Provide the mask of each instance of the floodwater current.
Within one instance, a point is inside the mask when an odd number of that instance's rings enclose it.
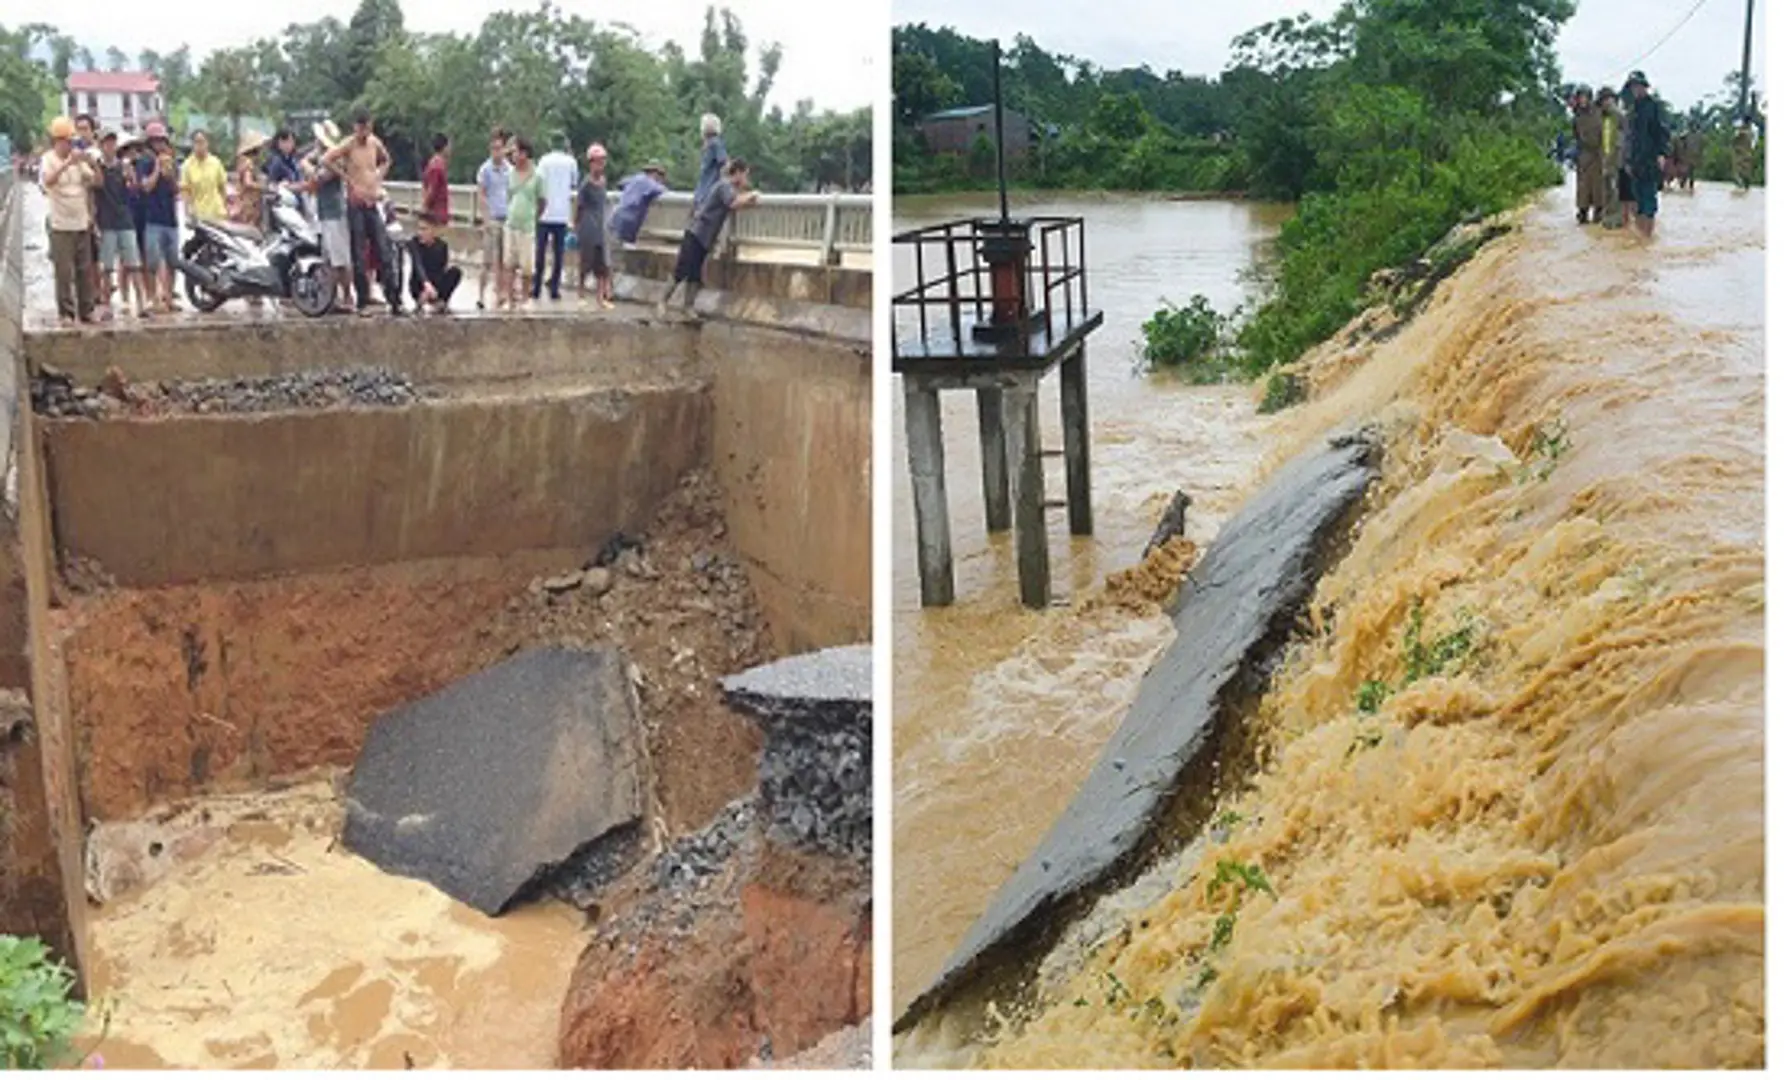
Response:
[[[1566,193],[1550,191],[1437,293],[1424,313],[1382,344],[1333,342],[1307,361],[1315,400],[1248,434],[1249,457],[1266,469],[1338,425],[1372,421],[1387,437],[1384,477],[1353,544],[1313,599],[1314,633],[1294,648],[1253,719],[1263,765],[1244,790],[1224,794],[1210,834],[1086,919],[1043,966],[1036,1004],[1001,1020],[942,1013],[899,1041],[898,1063],[1045,1067],[1756,1066],[1763,1062],[1764,197],[1709,184],[1664,202],[1657,241],[1573,225]],[[1011,571],[974,579],[984,632],[971,632],[974,611],[917,613],[908,571],[899,580],[895,692],[895,1007],[909,1000],[1067,798],[1170,629],[1101,608],[1018,617]],[[1162,395],[1145,408],[1113,405],[1092,383],[1092,417],[1176,426],[1182,404]],[[1206,462],[1159,459],[1140,503],[1179,483],[1199,502]],[[1237,462],[1211,472],[1219,485],[1246,486],[1249,472]],[[1123,486],[1092,459],[1099,504]],[[1199,245],[1202,236],[1151,233],[1158,250]],[[1093,298],[1120,278],[1092,257]]]
[[[1061,512],[1048,513],[1055,602],[1082,605],[1033,614],[1019,605],[1012,536],[984,532],[975,398],[965,393],[943,394],[943,428],[958,601],[950,608],[924,611],[918,599],[913,518],[901,395],[894,394],[894,855],[902,870],[894,875],[894,1006],[900,1009],[938,969],[947,952],[1073,794],[1151,659],[1170,639],[1168,619],[1094,604],[1104,576],[1135,563],[1176,488],[1192,495],[1187,535],[1205,545],[1232,509],[1261,452],[1263,427],[1248,386],[1201,387],[1136,373],[1141,324],[1167,299],[1178,304],[1201,292],[1223,311],[1249,297],[1249,272],[1264,262],[1287,207],[1225,200],[1183,201],[1089,195],[1012,200],[1019,211],[1085,217],[1090,302],[1107,318],[1087,346],[1095,537],[1071,538]],[[996,211],[993,196],[899,198],[894,208],[896,230]],[[1056,378],[1042,384],[1043,445],[1060,446]],[[1063,465],[1048,460],[1048,497],[1064,497]],[[894,266],[894,288],[909,287],[915,266],[902,262]]]

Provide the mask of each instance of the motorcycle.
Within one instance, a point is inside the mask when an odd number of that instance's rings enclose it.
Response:
[[[188,299],[199,312],[211,312],[230,299],[267,296],[291,300],[301,314],[311,318],[325,315],[333,304],[334,284],[332,273],[323,257],[317,233],[299,211],[294,194],[283,190],[268,196],[271,235],[253,227],[223,220],[193,220],[193,235],[186,243],[176,264],[184,277]]]

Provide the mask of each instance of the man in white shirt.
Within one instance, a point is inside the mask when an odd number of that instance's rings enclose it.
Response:
[[[549,295],[555,301],[559,299],[566,234],[570,220],[573,200],[580,178],[576,159],[568,152],[569,142],[567,134],[559,132],[552,137],[552,150],[539,159],[537,167],[542,181],[543,197],[536,230],[534,272],[531,294],[536,301],[540,298],[544,279],[546,244],[550,240],[553,256]]]

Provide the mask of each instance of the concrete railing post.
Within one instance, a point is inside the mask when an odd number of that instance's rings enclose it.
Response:
[[[838,229],[839,207],[837,197],[833,192],[824,207],[824,221],[820,259],[821,265],[830,266],[840,263],[840,253],[836,247]]]

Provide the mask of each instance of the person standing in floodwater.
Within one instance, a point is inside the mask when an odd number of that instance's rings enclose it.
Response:
[[[1625,119],[1614,90],[1607,86],[1600,89],[1597,100],[1597,107],[1600,113],[1601,143],[1601,164],[1606,205],[1602,223],[1606,228],[1621,228],[1627,220],[1626,204],[1632,196],[1627,180],[1623,134]]]
[[[1754,155],[1754,141],[1752,127],[1744,116],[1737,125],[1732,148],[1733,170],[1735,182],[1742,191],[1750,190]]]
[[[1630,75],[1628,83],[1634,99],[1631,121],[1629,158],[1636,205],[1636,229],[1645,238],[1652,237],[1659,206],[1659,193],[1665,158],[1669,145],[1668,135],[1660,116],[1658,102],[1652,97],[1648,80],[1644,72],[1637,70]]]
[[[1574,96],[1573,132],[1578,148],[1576,171],[1576,203],[1578,224],[1602,221],[1606,201],[1603,162],[1603,114],[1592,104],[1589,88],[1579,87]]]

